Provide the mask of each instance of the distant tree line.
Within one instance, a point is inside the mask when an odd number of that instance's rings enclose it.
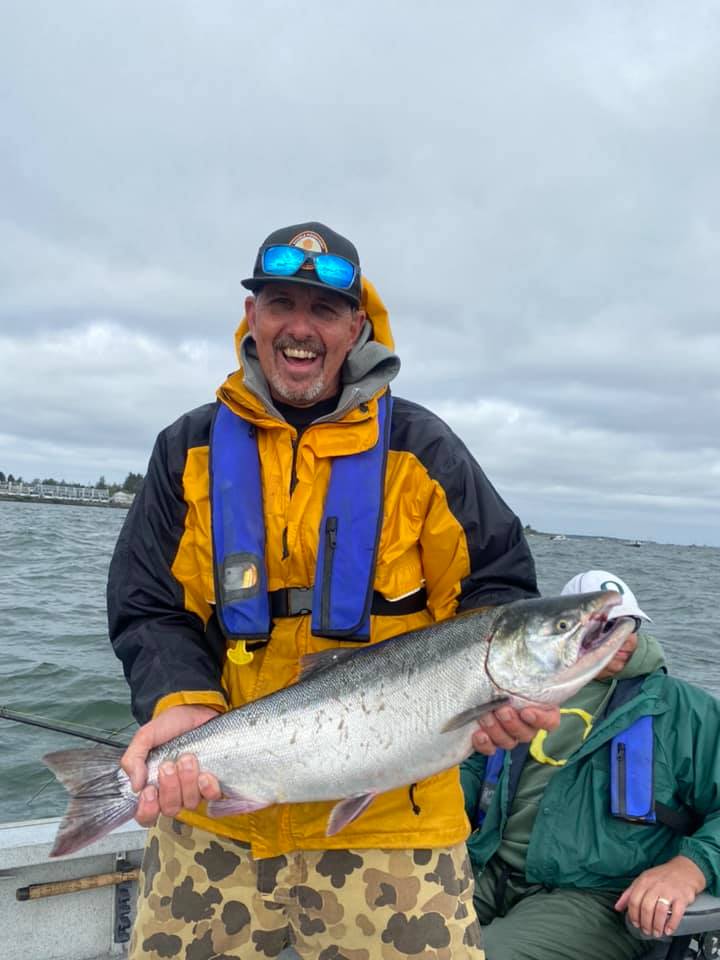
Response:
[[[110,496],[119,491],[131,494],[137,494],[144,478],[143,474],[129,472],[122,483],[107,483],[104,476],[101,476],[93,486],[100,489],[108,489]],[[42,484],[49,486],[86,486],[73,482],[68,482],[64,479],[57,480],[53,478],[34,478],[29,481],[24,480],[22,476],[15,476],[11,473],[6,474],[0,469],[0,483],[28,483],[32,485]]]

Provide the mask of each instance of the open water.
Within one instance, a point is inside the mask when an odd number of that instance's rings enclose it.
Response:
[[[128,706],[128,693],[120,665],[110,649],[105,618],[105,583],[112,550],[126,514],[120,509],[0,501],[0,705],[19,712],[57,719],[128,739],[135,728]],[[671,671],[720,697],[720,633],[716,609],[720,598],[720,548],[647,544],[637,547],[616,540],[572,537],[559,541],[531,534],[530,538],[542,593],[557,593],[572,575],[590,568],[606,569],[623,577],[635,592],[643,609],[653,618],[653,633],[663,642]],[[39,760],[45,751],[83,745],[81,740],[0,719],[0,822],[57,815],[65,809],[64,793]]]

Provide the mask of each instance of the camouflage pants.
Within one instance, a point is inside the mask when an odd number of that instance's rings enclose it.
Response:
[[[464,844],[444,849],[301,851],[269,859],[253,860],[246,845],[162,817],[149,834],[139,881],[138,911],[130,948],[130,959],[227,960],[234,958],[275,958],[291,943],[301,957],[340,960],[485,960],[472,901],[473,881]]]

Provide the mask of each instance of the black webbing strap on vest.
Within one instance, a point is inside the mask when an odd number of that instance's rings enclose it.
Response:
[[[313,588],[292,587],[269,592],[271,616],[274,618],[291,617],[312,613]],[[388,600],[375,590],[370,611],[372,615],[387,616],[403,616],[425,610],[427,603],[427,593],[424,587],[410,595],[394,601]]]
[[[687,836],[693,834],[703,822],[701,817],[685,806],[679,810],[675,810],[656,800],[655,803],[655,811],[657,820],[682,835]]]
[[[510,769],[507,792],[507,811],[511,809],[525,762],[529,754],[530,744],[521,742],[510,752]]]
[[[502,860],[496,882],[494,893],[496,916],[501,918],[505,916],[504,901],[508,882],[511,871],[511,867]]]
[[[273,619],[312,614],[313,588],[304,588],[294,587],[269,592],[270,614]],[[408,596],[391,602],[376,591],[374,592],[370,611],[372,615],[385,616],[404,616],[424,610],[427,605],[427,592],[424,587]],[[253,652],[265,646],[270,640],[246,640],[246,649]],[[351,642],[357,642],[353,636],[345,638]]]
[[[642,686],[648,675],[644,674],[630,678],[618,680],[613,692],[600,715],[596,719],[596,723],[604,720],[613,712],[634,698]]]

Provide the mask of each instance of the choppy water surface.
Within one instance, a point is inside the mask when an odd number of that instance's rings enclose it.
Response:
[[[8,502],[1,501],[0,512],[0,704],[13,710],[109,730],[119,729],[132,722],[124,677],[107,639],[104,593],[110,555],[127,511],[108,508]],[[35,728],[0,720],[0,821],[27,819],[55,814],[64,809],[63,790],[55,783],[48,785],[48,774],[38,759],[49,750],[83,745],[82,741]]]
[[[121,669],[109,646],[105,616],[105,584],[111,552],[126,514],[123,509],[0,502],[0,705],[22,712],[81,724],[128,739],[134,727],[128,706],[128,693]],[[572,575],[592,567],[606,569],[625,578],[635,591],[644,610],[654,619],[653,632],[663,642],[672,672],[720,696],[720,643],[716,610],[720,587],[720,550],[714,548],[645,544],[639,548],[617,541],[575,537],[555,542],[546,537],[530,536],[542,592],[556,594]],[[65,809],[64,793],[39,761],[45,751],[83,745],[80,741],[48,731],[0,720],[0,822],[55,815]]]

